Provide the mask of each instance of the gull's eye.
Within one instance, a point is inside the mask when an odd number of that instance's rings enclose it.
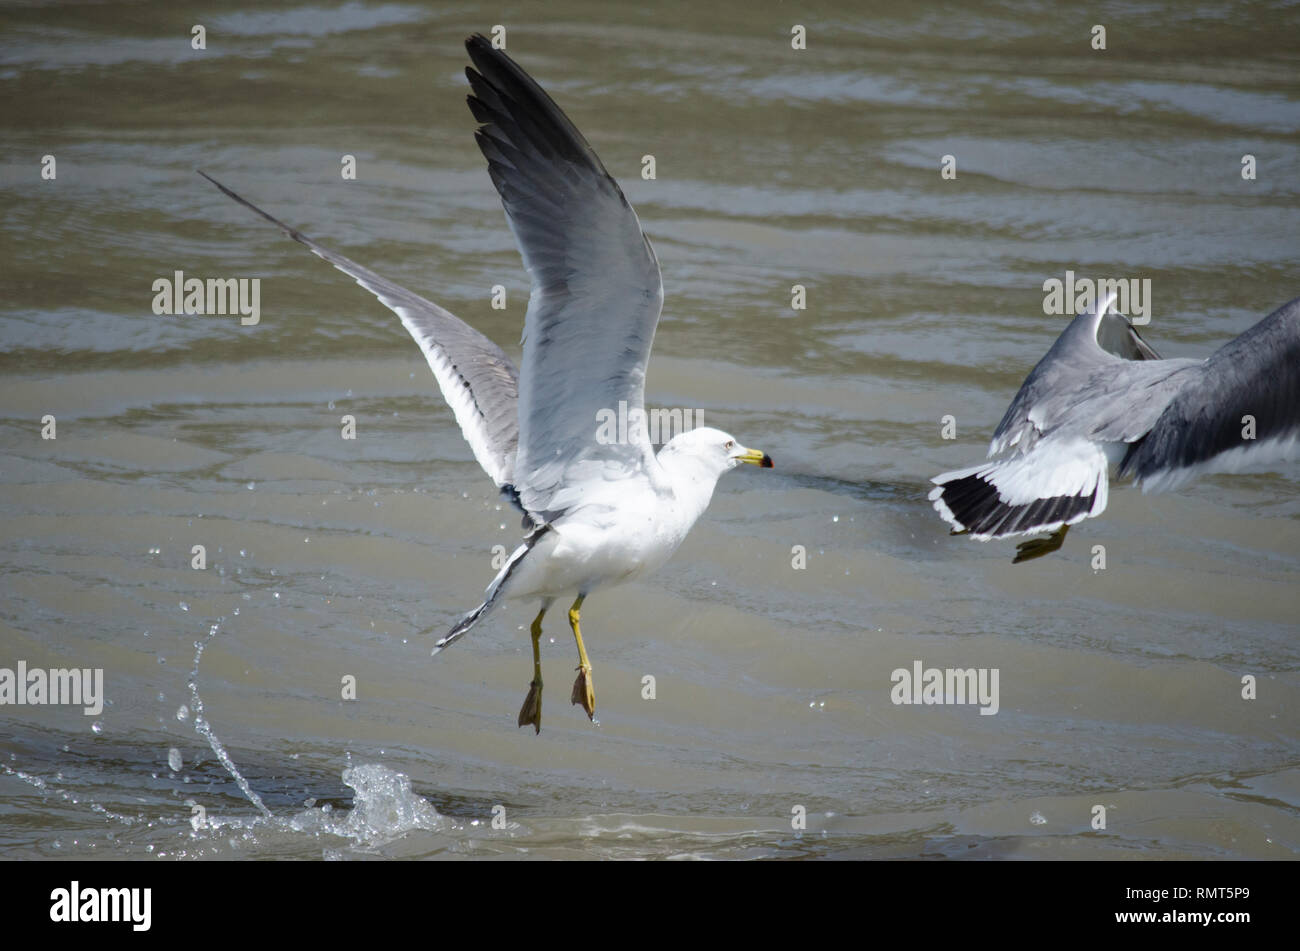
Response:
[[[735,444],[734,440],[729,440],[724,444],[724,449],[729,450],[734,448]]]

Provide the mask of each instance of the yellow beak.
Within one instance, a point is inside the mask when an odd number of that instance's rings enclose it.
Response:
[[[736,457],[740,462],[752,464],[765,468],[773,468],[774,464],[771,457],[759,450],[754,449],[750,449]]]

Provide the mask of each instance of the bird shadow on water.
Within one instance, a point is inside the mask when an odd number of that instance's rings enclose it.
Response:
[[[900,502],[924,495],[924,491],[916,485],[902,483],[865,480],[852,480],[834,476],[802,472],[784,467],[764,477],[801,488],[807,488],[864,501],[883,502]]]
[[[935,548],[936,540],[945,539],[949,532],[934,515],[928,496],[931,486],[927,483],[849,479],[838,476],[786,470],[777,477],[788,486],[814,490],[858,502],[875,511],[871,528],[874,547],[883,554],[919,562],[928,562],[947,559],[944,548]]]

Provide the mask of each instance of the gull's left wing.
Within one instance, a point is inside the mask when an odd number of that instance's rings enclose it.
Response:
[[[1175,487],[1201,472],[1234,472],[1300,457],[1300,299],[1292,300],[1219,349],[1205,361],[1196,377],[1177,393],[1145,436],[1129,449],[1120,466],[1120,475],[1132,475],[1146,491]]]

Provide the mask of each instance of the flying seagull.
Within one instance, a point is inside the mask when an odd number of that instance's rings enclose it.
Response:
[[[517,721],[540,732],[542,688],[540,645],[543,617],[556,598],[574,596],[568,615],[580,660],[571,698],[594,720],[593,674],[580,631],[580,608],[591,590],[643,577],[666,562],[707,507],[719,477],[742,462],[772,468],[771,458],[716,429],[700,427],[674,436],[656,455],[643,425],[645,370],[663,301],[658,259],[632,208],[585,138],[537,83],[507,55],[477,33],[465,42],[471,59],[469,108],[480,125],[475,135],[533,284],[523,328],[523,365],[517,369],[499,347],[443,308],[328,249],[271,216],[202,172],[223,193],[266,219],[364,287],[398,315],[421,349],[476,459],[506,497],[523,512],[525,536],[487,588],[482,603],[462,617],[432,648],[435,654],[464,635],[505,598],[539,600],[540,608],[530,627],[535,671]],[[599,421],[621,403],[626,404],[626,439],[611,438]]]
[[[987,463],[937,476],[929,498],[955,534],[967,533],[978,540],[1051,532],[1051,536],[1019,544],[1015,564],[1059,549],[1071,524],[1102,514],[1107,504],[1109,467],[1115,465],[1118,477],[1130,477],[1146,492],[1175,488],[1201,472],[1236,472],[1296,458],[1300,434],[1300,298],[1285,304],[1206,359],[1161,359],[1123,315],[1110,311],[1113,294],[1091,312],[1076,316],[1025,380],[993,435]]]

